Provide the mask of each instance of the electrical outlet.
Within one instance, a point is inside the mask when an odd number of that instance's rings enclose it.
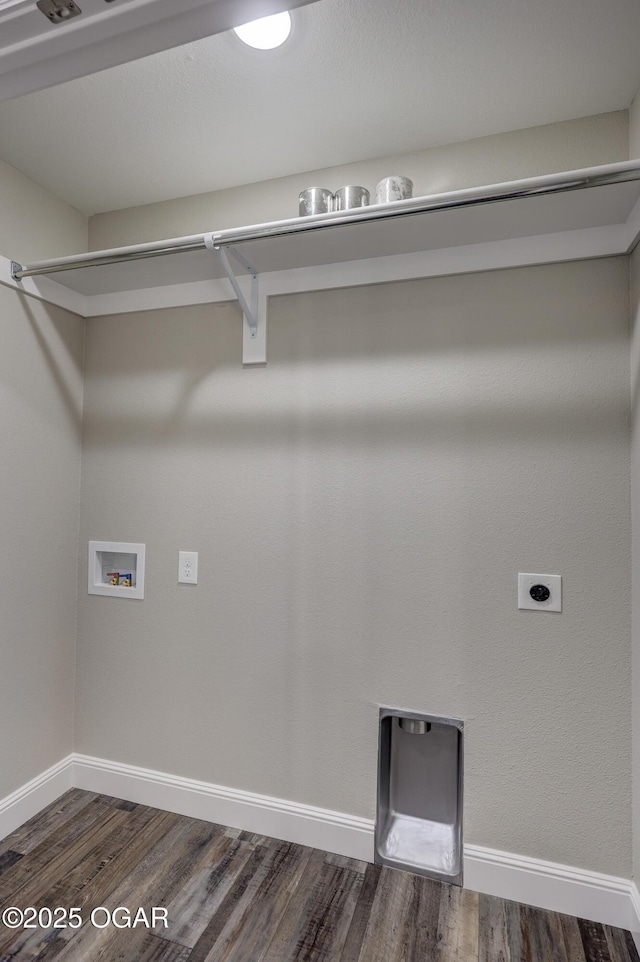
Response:
[[[178,580],[179,583],[190,584],[196,585],[198,580],[198,552],[179,551]]]
[[[528,573],[518,573],[518,609],[555,611],[559,613],[562,609],[562,600],[561,575],[555,575]]]

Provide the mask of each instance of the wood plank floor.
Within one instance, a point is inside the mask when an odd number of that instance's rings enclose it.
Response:
[[[62,924],[71,907],[79,909],[80,927],[50,928],[47,915],[33,921],[34,927],[12,929],[0,921],[0,962],[23,960],[46,962],[370,962],[640,962],[630,935],[622,930],[533,908],[315,850],[74,789],[0,843],[0,920],[11,907],[21,910],[61,907],[56,919]],[[117,927],[135,919],[139,907],[145,911],[135,927]],[[161,914],[151,926],[153,906],[166,912],[166,928]],[[90,924],[93,910],[99,927]]]

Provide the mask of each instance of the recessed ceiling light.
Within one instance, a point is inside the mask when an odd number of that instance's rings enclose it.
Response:
[[[286,11],[262,18],[234,28],[234,32],[245,44],[258,49],[273,49],[284,43],[290,34],[291,28],[291,17],[289,12]]]

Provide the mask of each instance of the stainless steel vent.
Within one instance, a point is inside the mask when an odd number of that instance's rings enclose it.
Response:
[[[463,722],[453,719],[385,708],[380,710],[377,814],[375,837],[375,862],[462,886],[463,873],[462,850],[463,772]]]

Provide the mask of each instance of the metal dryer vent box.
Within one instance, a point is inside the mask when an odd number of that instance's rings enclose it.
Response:
[[[377,813],[375,833],[375,862],[452,884],[463,885],[462,839],[463,788],[463,721],[394,709],[381,708],[379,731]]]

